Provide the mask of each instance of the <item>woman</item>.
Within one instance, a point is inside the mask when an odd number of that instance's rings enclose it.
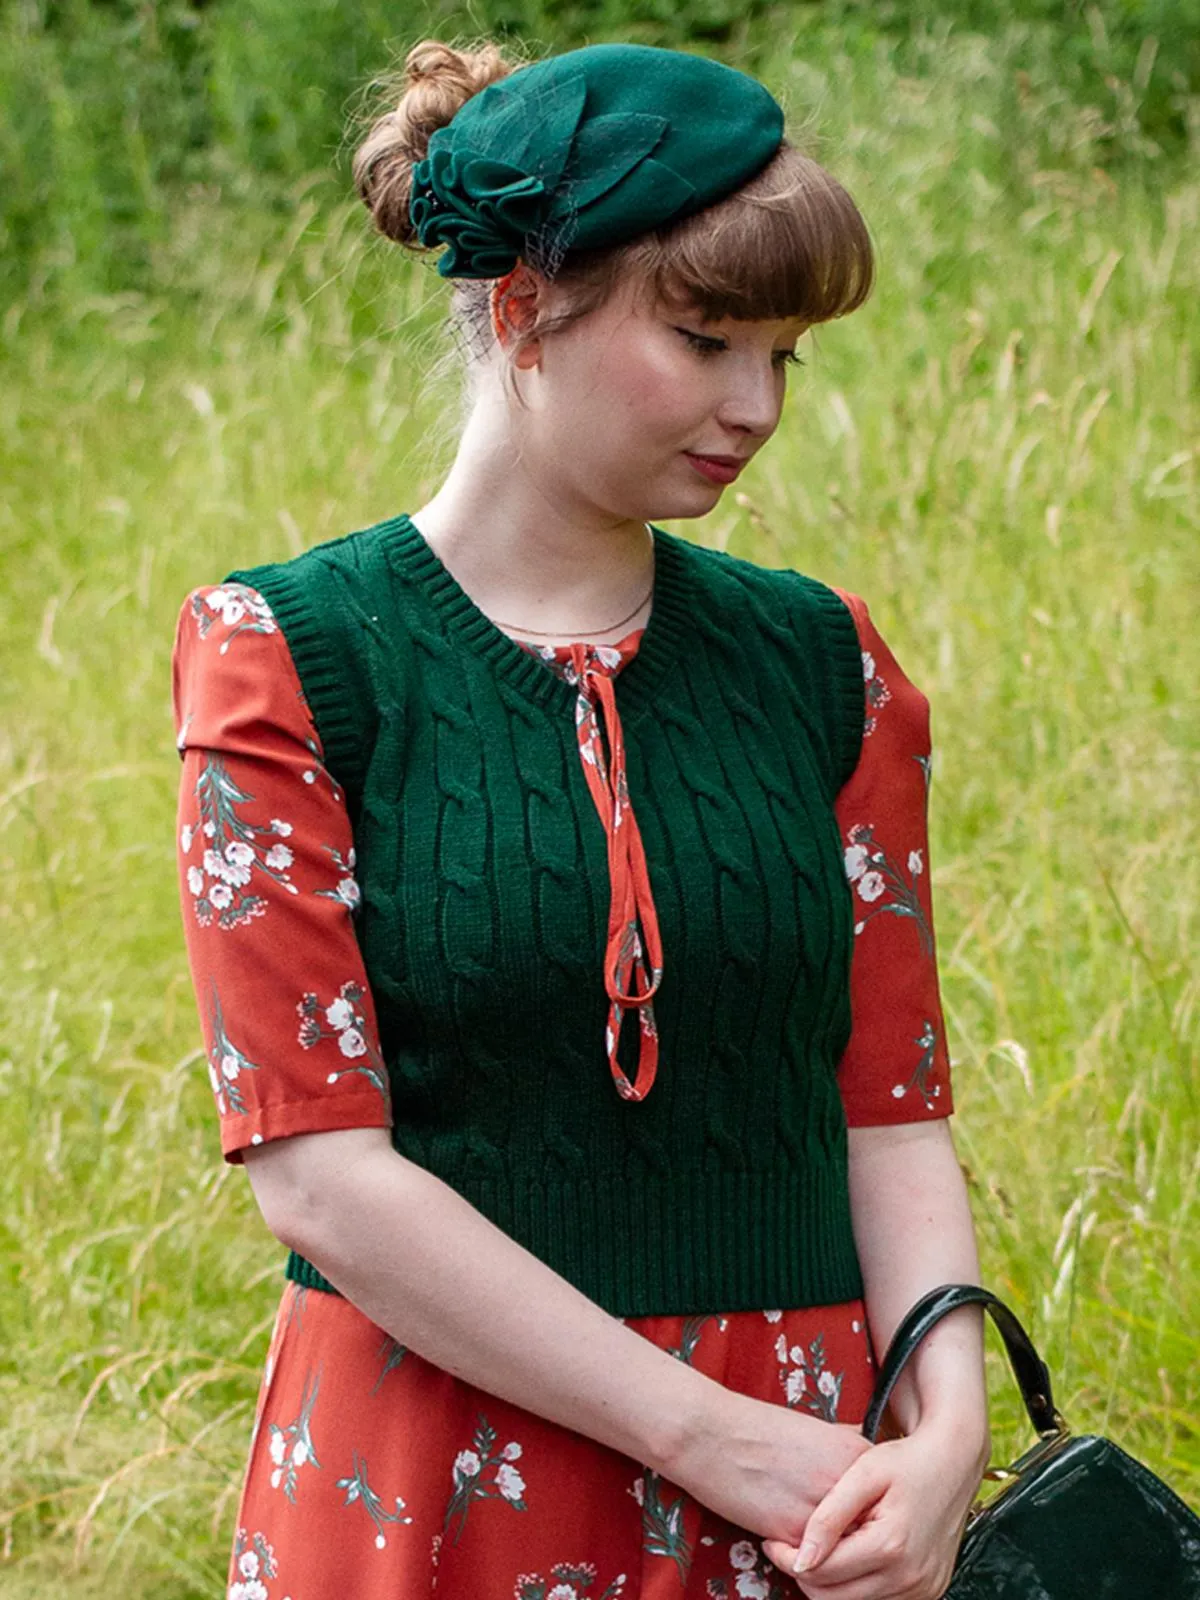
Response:
[[[469,413],[450,475],[425,507],[189,595],[180,618],[173,688],[183,767],[179,839],[185,926],[227,1160],[244,1163],[268,1226],[292,1251],[260,1396],[228,1585],[239,1600],[447,1596],[529,1600],[811,1595],[818,1600],[931,1600],[942,1592],[988,1447],[978,1313],[958,1312],[929,1337],[893,1405],[901,1436],[869,1447],[859,1432],[880,1350],[908,1306],[929,1287],[979,1273],[969,1211],[946,1120],[952,1105],[934,959],[926,856],[927,710],[855,597],[670,536],[650,519],[702,517],[777,427],[796,338],[866,299],[872,260],[864,223],[842,187],[787,143],[775,99],[743,73],[681,52],[598,45],[513,70],[494,47],[465,53],[428,41],[409,53],[405,94],[359,149],[355,180],[383,233],[440,256],[469,345]]]

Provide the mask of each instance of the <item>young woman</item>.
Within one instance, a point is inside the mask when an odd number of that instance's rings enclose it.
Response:
[[[933,1600],[942,1593],[988,1448],[978,1313],[959,1311],[927,1339],[894,1403],[895,1437],[869,1447],[859,1432],[880,1352],[907,1307],[930,1287],[979,1273],[967,1200],[948,1130],[951,1096],[935,965],[926,838],[928,710],[855,596],[667,534],[653,518],[702,518],[777,428],[796,339],[866,299],[873,267],[866,227],[844,189],[784,139],[781,108],[753,78],[687,53],[598,45],[513,70],[494,47],[463,53],[429,41],[411,51],[400,104],[374,126],[355,160],[359,191],[389,237],[441,255],[467,345],[469,412],[450,474],[426,506],[189,595],[180,617],[173,676],[182,776],[179,840],[184,919],[226,1160],[244,1162],[268,1227],[292,1252],[258,1405],[229,1578],[229,1599],[667,1600],[807,1594],[817,1600]]]

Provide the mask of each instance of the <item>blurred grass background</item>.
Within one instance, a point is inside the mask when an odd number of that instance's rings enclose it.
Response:
[[[502,0],[401,10],[377,0],[9,1],[0,17],[0,1118],[0,1596],[202,1597],[221,1593],[254,1398],[283,1265],[239,1174],[221,1164],[175,898],[169,655],[176,611],[190,587],[423,502],[452,458],[456,391],[445,369],[444,283],[369,236],[366,213],[349,198],[347,126],[366,80],[421,35],[512,34],[534,54],[605,36],[690,45],[759,72],[862,205],[879,248],[880,286],[866,309],[816,335],[773,444],[709,519],[673,531],[859,590],[934,709],[933,876],[946,1010],[956,1068],[956,1137],[971,1186],[988,1281],[1029,1317],[1076,1430],[1106,1429],[1200,1506],[1200,1362],[1197,783],[1200,176],[1198,0],[1090,6],[947,0],[937,9],[650,0]],[[1025,1438],[997,1359],[997,1455]]]

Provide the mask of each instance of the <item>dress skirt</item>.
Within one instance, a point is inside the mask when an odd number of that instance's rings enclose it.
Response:
[[[341,1297],[288,1282],[276,1318],[258,1402],[229,1575],[229,1600],[566,1600],[797,1600],[796,1580],[774,1568],[762,1552],[760,1538],[716,1515],[675,1484],[632,1458],[460,1380],[398,1344]],[[874,1385],[875,1365],[861,1300],[827,1307],[625,1319],[626,1326],[730,1389],[832,1422],[861,1423]]]

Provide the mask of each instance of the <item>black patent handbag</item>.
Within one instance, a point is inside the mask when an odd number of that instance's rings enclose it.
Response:
[[[945,1600],[1200,1600],[1200,1518],[1158,1477],[1106,1437],[1072,1434],[1054,1404],[1049,1373],[1018,1318],[998,1297],[975,1285],[946,1285],[923,1296],[904,1318],[889,1345],[863,1425],[863,1434],[874,1443],[891,1390],[922,1339],[945,1315],[967,1304],[984,1305],[998,1329],[1038,1441],[1007,1469],[990,1469],[986,1476],[1000,1481],[1000,1489],[970,1512]]]

